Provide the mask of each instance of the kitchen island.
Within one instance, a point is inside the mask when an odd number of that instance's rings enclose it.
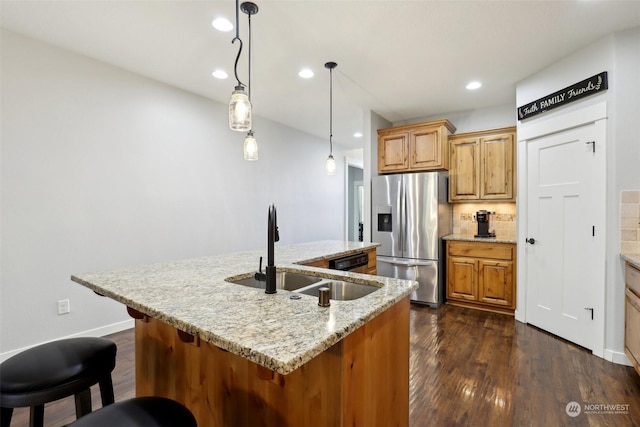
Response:
[[[163,395],[179,401],[192,410],[201,426],[240,426],[275,425],[279,426],[408,425],[409,345],[409,295],[417,286],[417,282],[304,266],[317,261],[369,250],[378,245],[341,241],[317,242],[276,247],[276,266],[281,270],[376,285],[381,288],[362,298],[349,301],[331,301],[331,307],[318,307],[318,297],[304,295],[292,300],[292,292],[281,290],[272,295],[224,280],[248,276],[257,269],[261,251],[235,253],[141,266],[112,271],[74,275],[71,279],[100,294],[125,304],[136,321],[136,395]]]

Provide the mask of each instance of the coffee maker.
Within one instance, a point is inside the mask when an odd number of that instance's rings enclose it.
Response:
[[[478,227],[478,231],[475,237],[486,238],[495,237],[495,232],[491,230],[490,226],[491,216],[495,213],[485,210],[478,210],[475,215]]]

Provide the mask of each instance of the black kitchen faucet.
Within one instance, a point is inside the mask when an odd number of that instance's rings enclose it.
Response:
[[[265,293],[272,294],[277,292],[276,283],[276,268],[274,260],[274,247],[275,242],[279,241],[279,235],[277,223],[277,217],[276,208],[273,204],[269,206],[268,217],[268,245],[267,264],[265,273],[262,273],[262,256],[260,259],[259,272],[255,273],[255,280],[266,281]]]

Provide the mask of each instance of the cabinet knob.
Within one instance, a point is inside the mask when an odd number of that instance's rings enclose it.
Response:
[[[535,239],[533,238],[532,238],[525,239],[526,242],[533,245],[534,243],[535,245]]]

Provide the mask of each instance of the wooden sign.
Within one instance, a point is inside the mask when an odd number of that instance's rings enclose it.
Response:
[[[605,71],[554,93],[517,108],[518,119],[523,120],[541,113],[564,105],[580,99],[600,92],[608,89],[607,71]]]

